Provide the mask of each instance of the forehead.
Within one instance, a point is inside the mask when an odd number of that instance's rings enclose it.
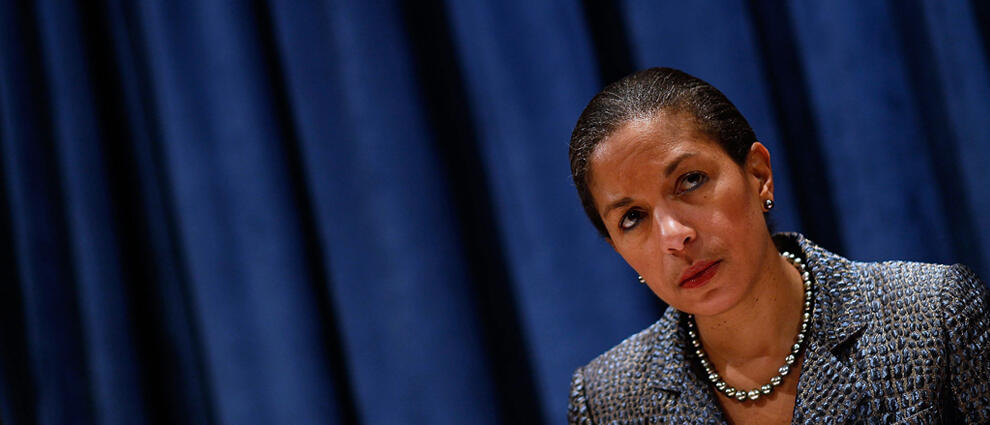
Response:
[[[687,113],[670,113],[662,112],[653,118],[638,118],[627,122],[600,143],[590,155],[589,164],[592,181],[597,180],[594,176],[605,177],[618,173],[628,173],[627,167],[640,167],[645,164],[660,164],[668,162],[686,153],[717,155],[723,150],[711,137],[699,130],[692,116]]]

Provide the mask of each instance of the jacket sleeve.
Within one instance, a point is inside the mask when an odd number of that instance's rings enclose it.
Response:
[[[573,375],[570,388],[570,395],[568,409],[568,425],[594,425],[585,391],[585,384],[581,367]]]
[[[943,289],[943,311],[946,330],[949,373],[949,388],[957,408],[967,424],[990,423],[990,293],[982,281],[966,266],[956,264],[948,271]]]

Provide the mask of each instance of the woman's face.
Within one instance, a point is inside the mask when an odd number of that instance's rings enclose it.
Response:
[[[762,144],[753,144],[743,166],[734,162],[717,142],[697,129],[689,114],[661,112],[656,118],[630,121],[603,141],[591,156],[589,186],[598,210],[608,230],[610,244],[645,280],[655,294],[678,310],[702,316],[719,314],[735,306],[751,292],[763,270],[769,267],[770,250],[776,256],[763,215],[763,201],[772,198],[773,185],[768,152]]]

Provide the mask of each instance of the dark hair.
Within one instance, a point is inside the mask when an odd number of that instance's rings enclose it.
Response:
[[[571,135],[569,153],[572,177],[586,213],[602,236],[609,237],[608,232],[595,206],[589,187],[590,169],[589,158],[601,142],[629,121],[636,119],[653,119],[661,112],[673,113],[686,112],[693,116],[698,129],[715,140],[736,163],[743,164],[751,146],[756,140],[755,134],[746,120],[724,94],[707,82],[678,70],[669,68],[650,68],[627,76],[607,86],[592,99],[581,114]]]

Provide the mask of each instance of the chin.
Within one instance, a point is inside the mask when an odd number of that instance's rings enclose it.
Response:
[[[691,314],[695,316],[704,317],[716,316],[728,310],[728,308],[712,308],[709,306],[703,306],[705,307],[693,308],[694,311],[680,310],[686,313]]]
[[[674,306],[677,310],[697,316],[717,316],[729,310],[738,303],[739,299],[735,294],[718,293],[724,291],[712,291],[716,294],[706,294],[703,300],[684,303],[684,307]]]

